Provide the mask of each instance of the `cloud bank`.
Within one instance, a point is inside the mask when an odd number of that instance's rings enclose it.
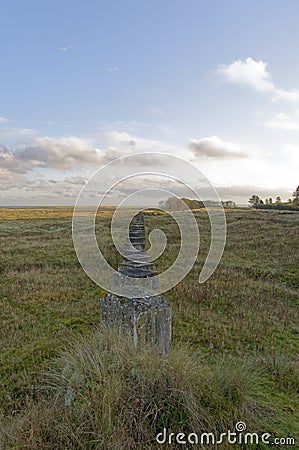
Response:
[[[101,153],[98,149],[92,148],[88,142],[82,139],[71,137],[52,138],[46,137],[39,137],[35,139],[34,145],[26,147],[18,154],[19,160],[23,162],[29,162],[34,166],[49,167],[61,169],[68,169],[83,164],[94,164],[100,162],[101,158]]]
[[[239,149],[235,144],[224,142],[217,136],[211,136],[199,140],[195,139],[191,139],[189,142],[189,148],[193,154],[195,158],[219,158],[223,159],[238,158],[246,158],[247,156],[244,152]]]

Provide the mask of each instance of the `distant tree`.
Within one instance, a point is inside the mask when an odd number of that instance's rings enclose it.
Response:
[[[172,211],[181,211],[186,209],[186,205],[184,203],[180,198],[176,197],[169,197],[167,200],[165,205],[167,210]]]
[[[255,205],[255,204],[259,204],[260,200],[260,199],[258,195],[252,195],[252,197],[250,197],[248,201],[250,202],[248,203]]]
[[[294,192],[293,195],[294,199],[293,202],[294,206],[299,207],[299,185]]]
[[[236,207],[236,203],[233,201],[231,200],[227,200],[229,201],[222,201],[222,203],[223,207],[228,208],[234,208]]]
[[[195,199],[191,199],[184,198],[180,199],[192,210],[197,209],[205,207],[204,206],[203,202]]]
[[[292,193],[293,199],[292,201],[291,197],[288,201],[283,202],[280,196],[276,196],[275,201],[270,197],[265,199],[265,202],[256,195],[252,195],[249,200],[253,207],[257,209],[266,209],[289,210],[299,210],[299,186],[297,186],[296,190]]]
[[[192,210],[202,208],[204,207],[204,203],[201,201],[193,199],[181,198],[176,197],[172,196],[174,197],[169,197],[166,201],[160,200],[162,201],[159,201],[158,205],[161,209],[165,209],[171,211],[184,211],[188,209],[188,208]]]

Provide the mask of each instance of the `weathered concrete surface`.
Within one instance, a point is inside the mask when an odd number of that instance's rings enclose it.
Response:
[[[106,325],[119,325],[122,329],[131,334],[134,341],[135,346],[141,346],[148,342],[156,347],[160,353],[166,353],[170,351],[171,342],[172,307],[164,296],[154,294],[158,289],[154,263],[149,261],[149,257],[145,250],[146,241],[143,214],[139,212],[129,231],[129,236],[128,240],[125,244],[123,253],[124,257],[123,261],[119,264],[118,272],[122,274],[121,281],[117,281],[121,288],[122,296],[109,293],[100,300],[101,316],[101,322]],[[136,279],[136,287],[142,286],[142,280],[146,279],[147,290],[140,289],[141,295],[133,298],[130,294],[131,287],[128,282],[128,277]]]
[[[172,309],[167,299],[163,295],[153,296],[148,296],[141,298],[129,298],[117,296],[113,294],[108,293],[105,297],[101,299],[101,321],[109,326],[114,325],[119,325],[122,329],[131,334],[135,346],[141,346],[146,344],[150,344],[157,348],[159,353],[165,353],[169,352],[171,345],[171,333]]]

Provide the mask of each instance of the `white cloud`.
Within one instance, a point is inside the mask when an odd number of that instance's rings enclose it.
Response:
[[[115,131],[104,136],[104,149],[97,148],[87,140],[75,137],[33,137],[31,145],[26,145],[18,146],[12,149],[0,145],[0,166],[4,169],[13,173],[25,173],[30,171],[35,168],[43,168],[65,170],[87,167],[99,167],[125,155],[147,151],[159,151],[167,149],[163,144],[158,142],[134,137],[127,133]],[[155,162],[156,158],[147,156],[148,162]],[[75,184],[73,180],[69,179],[68,182]]]
[[[34,136],[37,132],[36,130],[29,128],[24,128],[12,127],[4,126],[6,127],[1,127],[0,132],[0,136],[2,139],[6,139],[17,138],[15,139],[26,137]]]
[[[292,116],[290,116],[286,113],[280,113],[273,116],[267,120],[264,124],[267,127],[276,129],[291,130],[298,130],[299,128],[299,111]]]
[[[16,164],[16,159],[14,153],[7,148],[3,146],[0,146],[0,167],[4,169],[8,169],[9,170],[14,168]]]
[[[75,176],[77,175],[70,177],[66,177],[64,180],[64,182],[68,183],[68,184],[83,185],[86,183],[86,178],[79,176]]]
[[[17,146],[11,149],[0,145],[0,164],[2,168],[13,173],[25,173],[30,171],[35,168],[44,168],[62,170],[66,170],[87,167],[98,167],[122,156],[148,151],[160,151],[172,148],[159,142],[134,137],[127,133],[114,131],[102,137],[104,149],[99,149],[89,141],[85,139],[74,137],[33,137],[30,145]],[[155,157],[147,157],[148,160],[155,162]]]
[[[25,173],[34,168],[40,167],[64,170],[85,166],[91,166],[104,164],[121,155],[114,150],[102,150],[95,148],[87,141],[83,139],[72,137],[61,137],[57,138],[43,137],[38,137],[33,140],[31,145],[24,145],[11,149],[0,145],[0,167],[13,173]]]
[[[267,72],[267,63],[262,61],[256,61],[249,57],[245,61],[237,60],[232,63],[228,65],[220,65],[217,70],[219,74],[223,76],[225,80],[231,83],[235,83],[240,84],[249,85],[254,88],[261,91],[272,91],[274,88],[269,72]]]
[[[84,164],[95,164],[100,162],[101,156],[101,151],[91,147],[89,143],[83,139],[72,137],[63,137],[57,138],[43,137],[39,137],[34,140],[34,145],[26,147],[19,153],[19,159],[22,161],[30,161],[33,166],[49,167],[61,169],[69,169],[69,168]]]
[[[112,131],[104,136],[105,141],[110,145],[119,145],[129,147],[135,147],[136,143],[136,139],[128,133],[123,131],[121,132],[116,131]]]
[[[58,50],[62,52],[67,52],[72,50],[72,46],[60,46],[62,47],[58,47]]]
[[[226,82],[237,84],[250,86],[258,91],[270,93],[273,100],[283,100],[291,102],[299,101],[299,90],[286,90],[276,87],[272,81],[271,75],[267,69],[267,63],[263,61],[255,61],[253,58],[249,57],[244,60],[237,60],[227,65],[220,65],[217,70],[217,73],[221,75]]]
[[[22,163],[19,159],[16,153],[8,148],[2,145],[0,145],[0,167],[2,170],[2,175],[5,179],[5,174],[9,173],[7,172],[14,173],[24,173],[28,171],[30,167],[30,164],[26,163]]]
[[[298,102],[299,100],[299,91],[297,90],[293,90],[289,91],[287,90],[275,89],[274,92],[275,96],[274,94],[273,100],[279,100],[281,99],[287,101],[294,102]]]
[[[2,191],[2,197],[7,197],[7,196],[6,192],[11,190],[12,189],[22,188],[26,179],[25,175],[23,174],[18,173],[14,173],[9,170],[6,168],[0,166],[0,194]]]
[[[5,117],[0,117],[0,125],[1,123],[5,123],[9,122],[9,119]]]
[[[277,194],[285,198],[289,195],[288,190],[297,186],[298,148],[295,144],[291,146],[283,146],[279,150],[279,165],[266,158],[263,149],[259,148],[255,155],[250,146],[251,158],[240,160],[247,157],[246,152],[237,144],[225,141],[216,136],[211,136],[200,139],[189,140],[188,153],[186,149],[179,152],[175,148],[158,141],[137,137],[125,132],[114,132],[104,135],[103,149],[99,149],[89,140],[72,137],[33,137],[31,145],[12,148],[0,147],[0,180],[2,193],[1,204],[30,204],[31,200],[41,204],[68,204],[74,202],[81,188],[94,170],[120,156],[147,151],[164,151],[183,157],[190,160],[190,152],[194,163],[206,174],[225,200],[232,199],[239,203],[246,203],[248,197],[254,193],[264,197]],[[131,194],[134,190],[157,185],[161,188],[177,189],[180,194],[180,187],[167,180],[144,179],[140,177],[135,180],[129,180],[117,188],[121,197]],[[146,163],[161,165],[160,157],[146,156]],[[118,180],[119,172],[111,176],[111,184]],[[144,159],[140,158],[138,164],[144,165]]]
[[[248,156],[235,144],[222,141],[219,137],[215,136],[210,136],[199,140],[195,139],[191,139],[189,142],[189,147],[191,151],[196,158],[219,158],[223,159],[232,158],[244,158]]]

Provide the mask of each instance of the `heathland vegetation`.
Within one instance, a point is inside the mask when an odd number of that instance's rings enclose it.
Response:
[[[99,296],[104,294],[85,274],[77,261],[71,238],[71,210],[62,208],[40,215],[41,210],[0,210],[0,264],[1,352],[0,356],[1,398],[0,449],[113,449],[128,450],[161,448],[154,439],[164,427],[173,432],[225,432],[239,421],[245,422],[249,431],[258,433],[267,432],[276,437],[296,437],[298,426],[299,341],[298,337],[299,265],[299,212],[263,210],[235,209],[227,211],[228,237],[223,259],[214,275],[203,285],[198,284],[198,276],[209,247],[209,221],[205,210],[195,212],[201,235],[201,252],[193,269],[183,281],[166,294],[173,307],[173,348],[168,356],[158,357],[149,347],[137,352],[130,341],[116,330],[99,330]],[[171,216],[155,214],[145,216],[147,230],[159,227],[167,234],[168,246],[157,262],[158,270],[162,271],[174,261],[180,248],[179,231]],[[95,222],[100,247],[110,264],[116,268],[119,258],[110,236],[111,210],[107,209]],[[248,448],[269,448],[261,443]],[[234,448],[246,448],[235,443]],[[169,448],[182,448],[173,444]],[[222,449],[233,447],[222,445]]]

